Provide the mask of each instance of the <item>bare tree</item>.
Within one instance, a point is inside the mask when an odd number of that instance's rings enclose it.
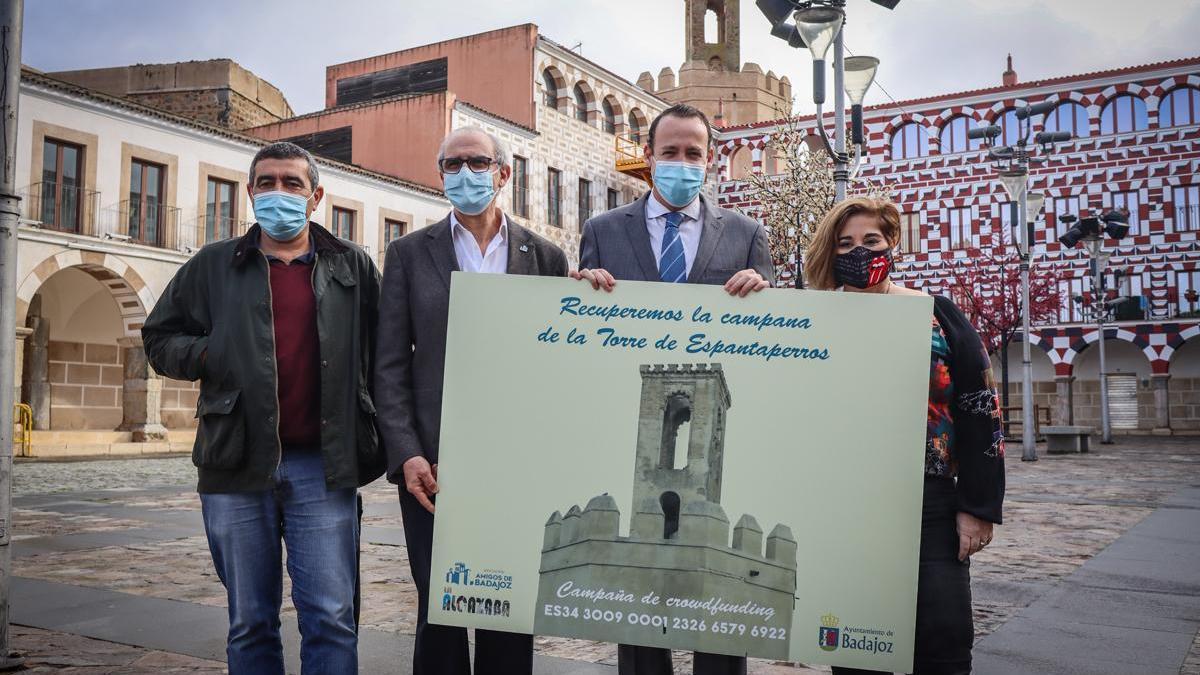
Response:
[[[783,119],[770,136],[765,148],[764,165],[767,158],[773,158],[776,164],[776,172],[753,172],[744,179],[747,184],[745,195],[751,206],[744,209],[747,214],[760,220],[768,231],[769,245],[775,267],[777,286],[792,287],[796,286],[797,268],[818,224],[835,204],[835,187],[831,157],[824,151],[811,149],[812,134],[800,125],[799,118],[792,116]],[[865,195],[889,198],[892,190],[861,179],[852,179],[847,193],[851,196]]]

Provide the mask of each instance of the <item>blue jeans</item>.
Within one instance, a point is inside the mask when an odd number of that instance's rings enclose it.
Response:
[[[303,674],[357,673],[357,630],[353,611],[359,538],[355,489],[326,490],[323,458],[318,450],[285,449],[271,491],[244,493],[213,493],[200,495],[208,544],[219,577],[227,590],[230,625],[227,644],[229,675],[283,675],[284,663],[280,632],[280,613],[282,597],[281,539],[287,550],[287,564],[301,637],[301,661]]]

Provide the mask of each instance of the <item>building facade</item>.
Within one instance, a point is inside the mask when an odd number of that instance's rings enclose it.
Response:
[[[136,453],[182,448],[190,441],[198,391],[194,384],[160,378],[148,368],[140,340],[140,326],[179,266],[205,243],[242,234],[254,218],[246,189],[249,162],[265,141],[227,128],[179,116],[128,99],[91,90],[29,71],[21,77],[16,174],[23,210],[19,233],[17,311],[18,399],[31,407],[34,425],[33,455]],[[385,242],[446,213],[450,207],[440,193],[399,179],[324,159],[319,164],[326,196],[313,219],[364,246],[380,263]]]
[[[436,189],[442,188],[435,160],[441,140],[453,129],[476,125],[496,134],[509,145],[514,156],[514,177],[501,202],[506,212],[522,224],[560,245],[572,260],[576,260],[582,223],[592,215],[633,200],[647,189],[639,176],[617,170],[614,158],[619,151],[638,156],[651,120],[669,103],[540,34],[536,26],[525,24],[330,66],[326,70],[326,110],[253,128],[248,132],[270,140],[290,139],[320,154]]]
[[[1082,248],[1065,248],[1057,239],[1068,229],[1059,217],[1125,207],[1132,213],[1129,237],[1105,241],[1111,293],[1135,298],[1104,331],[1114,429],[1168,433],[1200,430],[1200,345],[1200,317],[1196,307],[1200,278],[1200,57],[1022,83],[1010,65],[1001,86],[870,107],[864,113],[867,144],[860,179],[890,186],[904,219],[897,282],[948,296],[956,265],[970,256],[991,254],[1016,218],[984,148],[966,136],[968,128],[995,123],[1003,129],[998,145],[1015,145],[1019,132],[1016,108],[1049,100],[1057,104],[1049,114],[1033,118],[1031,132],[1070,131],[1074,139],[1059,145],[1048,161],[1031,167],[1030,191],[1045,194],[1045,209],[1035,225],[1033,265],[1057,274],[1062,305],[1057,317],[1032,331],[1036,405],[1049,409],[1054,422],[1099,426],[1098,330],[1083,314],[1092,298],[1088,256]],[[723,129],[719,134],[720,202],[725,206],[755,212],[740,171],[763,171],[776,121]],[[1020,344],[1010,350],[1009,371],[1020,380]],[[1020,381],[1010,383],[1010,406],[1020,406]],[[802,129],[816,129],[812,116],[797,119]],[[1111,279],[1113,269],[1124,273],[1119,284]]]

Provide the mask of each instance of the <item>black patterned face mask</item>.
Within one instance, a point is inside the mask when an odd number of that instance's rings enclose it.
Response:
[[[887,279],[893,262],[893,257],[891,247],[881,251],[873,251],[864,246],[859,246],[844,254],[838,254],[834,262],[834,274],[836,282],[842,285],[861,289],[871,287]]]

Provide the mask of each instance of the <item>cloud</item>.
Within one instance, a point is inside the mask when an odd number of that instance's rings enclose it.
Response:
[[[229,57],[281,88],[298,113],[323,108],[324,66],[520,23],[537,23],[544,35],[569,47],[579,44],[582,55],[633,81],[643,70],[656,74],[664,66],[679,67],[684,59],[684,0],[470,0],[454,2],[338,0],[292,0],[287,3],[247,3],[234,0],[166,3],[134,0],[118,3],[102,0],[42,0],[27,3],[23,61],[44,71]],[[852,51],[881,58],[879,81],[898,100],[998,85],[1006,54],[1012,52],[1019,77],[1025,81],[1194,55],[1200,28],[1200,5],[1193,0],[1118,1],[1074,0],[903,0],[893,12],[861,0],[849,0],[846,42]],[[769,26],[751,0],[742,0],[742,58],[792,79],[801,111],[810,111],[811,61],[806,51],[793,50],[768,34]],[[886,96],[877,88],[868,96],[868,103],[886,102]]]

